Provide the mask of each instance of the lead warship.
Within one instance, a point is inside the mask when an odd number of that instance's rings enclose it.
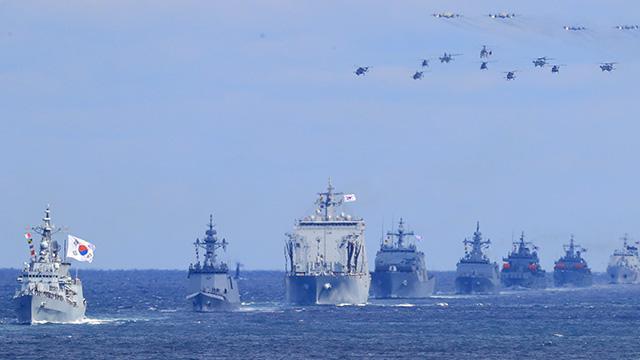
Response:
[[[502,285],[506,287],[541,288],[546,288],[546,272],[541,268],[537,251],[537,247],[530,242],[525,242],[523,231],[519,241],[513,243],[513,249],[503,261],[504,261],[500,276]]]
[[[343,212],[337,213],[336,210],[345,202],[355,201],[355,195],[335,192],[330,179],[327,191],[318,193],[316,213],[296,221],[293,232],[288,234],[285,244],[286,273],[285,277],[286,299],[290,304],[302,305],[327,304],[365,304],[368,299],[370,280],[366,258],[364,232],[365,226],[363,219],[353,217]]]
[[[236,279],[229,274],[229,270],[227,264],[221,261],[218,261],[216,251],[221,248],[225,251],[228,243],[224,238],[220,240],[214,227],[212,214],[210,216],[210,221],[203,240],[198,239],[194,242],[196,253],[196,262],[190,265],[188,273],[188,288],[189,294],[186,298],[191,301],[194,311],[201,312],[205,312],[221,310],[230,310],[238,308],[240,304],[240,300],[239,291]],[[199,254],[199,249],[204,249],[205,252],[203,262],[200,261]]]
[[[397,231],[388,231],[375,258],[375,270],[372,274],[372,293],[374,298],[424,298],[432,295],[435,284],[435,278],[427,273],[424,253],[416,249],[415,239],[417,238],[413,231],[405,231],[403,219],[399,221]]]
[[[610,283],[619,284],[635,284],[640,283],[640,261],[637,244],[630,245],[628,237],[626,233],[623,239],[623,248],[615,251],[611,257],[607,268],[607,272]]]
[[[574,243],[574,238],[572,234],[569,245],[564,245],[565,255],[555,262],[554,269],[554,285],[557,287],[569,286],[582,287],[587,287],[592,285],[592,275],[591,270],[588,266],[587,262],[582,258],[582,253],[586,252],[586,249]]]
[[[478,222],[476,230],[473,235],[473,240],[465,239],[463,242],[465,246],[465,256],[458,262],[457,266],[455,284],[457,294],[487,293],[496,293],[499,285],[499,268],[496,262],[491,263],[487,256],[483,254],[482,250],[490,245],[490,240],[483,241]],[[469,244],[471,247],[470,251],[468,248]]]
[[[13,298],[17,309],[18,322],[28,324],[39,322],[48,322],[63,323],[81,320],[85,317],[86,304],[80,279],[71,277],[69,271],[71,264],[62,258],[61,252],[62,248],[58,242],[51,236],[62,230],[53,226],[51,222],[50,210],[47,206],[43,220],[43,224],[32,228],[33,232],[42,236],[37,254],[32,241],[31,234],[27,232],[25,236],[30,247],[30,261],[25,266],[17,280],[20,285]]]

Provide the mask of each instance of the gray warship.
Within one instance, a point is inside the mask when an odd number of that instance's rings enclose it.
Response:
[[[51,237],[61,229],[55,229],[51,222],[50,209],[46,208],[43,224],[32,228],[33,232],[41,236],[38,253],[33,245],[30,233],[25,234],[31,249],[31,255],[29,263],[25,263],[25,267],[17,280],[20,285],[13,298],[17,309],[18,323],[30,324],[40,322],[66,323],[78,321],[84,319],[86,308],[86,301],[83,295],[83,289],[81,281],[77,278],[72,278],[69,272],[70,264],[62,258],[64,251],[58,242]]]
[[[503,286],[509,288],[513,287],[532,288],[546,288],[546,272],[541,268],[537,251],[537,247],[530,242],[525,242],[523,231],[519,240],[513,243],[513,249],[503,261],[504,261],[500,276],[501,282]]]
[[[360,219],[336,210],[345,203],[356,200],[354,194],[335,193],[330,179],[327,191],[318,193],[316,213],[296,221],[293,232],[287,234],[285,245],[285,259],[286,272],[285,279],[286,299],[288,303],[296,305],[309,305],[364,304],[368,300],[370,280],[366,257],[364,236],[365,222]]]
[[[427,273],[424,253],[417,250],[415,242],[416,236],[413,231],[405,231],[403,219],[401,218],[396,231],[388,231],[375,258],[375,270],[372,274],[372,295],[376,298],[425,298],[433,294],[435,283],[435,278]]]
[[[637,242],[633,244],[629,244],[628,234],[623,237],[623,248],[615,251],[611,257],[607,269],[607,273],[610,283],[619,284],[636,284],[640,283],[640,260],[638,251]]]
[[[592,285],[592,275],[591,270],[588,266],[587,262],[582,257],[582,253],[586,252],[586,249],[574,243],[574,238],[572,234],[569,245],[564,245],[565,255],[555,262],[554,269],[554,285],[557,287],[571,286],[578,287],[587,287]]]
[[[212,214],[203,241],[198,238],[194,242],[196,253],[196,262],[190,265],[188,273],[188,287],[189,295],[185,298],[192,303],[193,310],[199,312],[206,312],[222,310],[232,310],[240,307],[240,299],[237,279],[229,274],[229,270],[227,264],[217,259],[216,251],[221,248],[225,251],[228,243],[224,237],[221,241],[217,235],[213,222]],[[203,262],[200,261],[199,252],[201,248],[205,251]],[[235,270],[239,273],[239,267]]]
[[[478,294],[497,293],[499,284],[499,268],[496,262],[491,263],[487,256],[483,254],[483,248],[488,248],[490,240],[483,241],[478,222],[477,227],[472,240],[465,239],[463,242],[465,246],[465,255],[457,264],[455,283],[456,292],[459,294]],[[471,249],[467,248],[470,244]]]

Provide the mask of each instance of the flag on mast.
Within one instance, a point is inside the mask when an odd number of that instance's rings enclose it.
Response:
[[[95,248],[95,246],[87,241],[71,235],[68,235],[67,250],[67,257],[80,261],[87,262],[91,263],[93,259],[93,255]]]
[[[346,202],[352,202],[356,201],[356,195],[354,194],[344,194],[343,197],[343,201]]]

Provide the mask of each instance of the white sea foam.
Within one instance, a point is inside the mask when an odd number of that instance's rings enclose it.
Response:
[[[39,321],[33,321],[32,324],[37,325],[51,324],[66,325],[100,325],[116,323],[121,323],[142,321],[146,321],[146,319],[117,318],[97,319],[99,318],[89,318],[85,317],[85,318],[74,321],[66,322],[61,322]]]
[[[399,304],[396,304],[391,306],[398,307],[413,307],[417,306],[415,304],[407,303],[403,303]]]

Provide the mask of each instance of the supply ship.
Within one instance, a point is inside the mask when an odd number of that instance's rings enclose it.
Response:
[[[286,272],[285,279],[286,299],[288,303],[298,305],[364,304],[368,300],[370,281],[365,249],[365,223],[363,219],[354,217],[339,210],[345,202],[355,202],[355,195],[335,192],[330,179],[327,190],[319,193],[316,203],[317,208],[313,214],[296,221],[293,232],[288,234],[285,244]]]
[[[483,241],[481,233],[479,229],[479,223],[477,223],[477,227],[472,240],[465,239],[463,242],[465,246],[465,255],[457,264],[455,284],[457,294],[469,294],[478,293],[482,294],[489,293],[497,293],[499,284],[499,268],[496,262],[492,263],[483,252],[490,244],[490,240]]]
[[[500,277],[503,286],[509,288],[515,287],[528,288],[546,288],[546,272],[541,268],[539,258],[537,252],[537,247],[530,242],[524,242],[524,231],[518,241],[513,243],[513,249],[503,261],[504,261]]]
[[[403,219],[400,219],[397,230],[388,232],[387,233],[375,258],[375,270],[372,274],[372,293],[374,298],[424,298],[433,294],[435,283],[435,278],[427,273],[424,253],[417,250],[415,241],[417,237],[414,232],[405,230]]]
[[[607,273],[610,283],[619,284],[636,284],[640,283],[640,260],[638,251],[637,242],[629,245],[629,239],[626,233],[623,238],[623,249],[615,250],[610,259],[607,269]]]

